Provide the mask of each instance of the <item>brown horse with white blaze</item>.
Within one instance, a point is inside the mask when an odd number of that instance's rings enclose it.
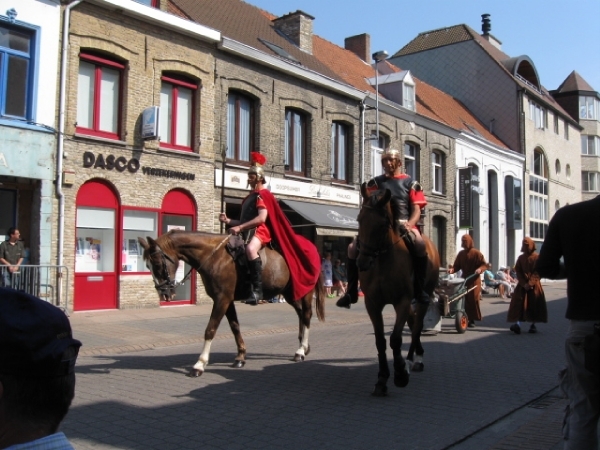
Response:
[[[369,193],[364,182],[361,188],[363,204],[358,217],[359,227],[358,237],[359,253],[357,260],[361,289],[364,294],[366,308],[373,326],[378,354],[379,368],[378,379],[372,394],[380,397],[387,393],[387,381],[390,375],[386,353],[386,343],[382,310],[386,304],[392,304],[396,313],[396,319],[390,340],[394,361],[394,384],[399,387],[405,387],[409,381],[410,370],[401,354],[402,331],[407,321],[411,329],[411,345],[406,359],[412,361],[414,351],[417,356],[412,368],[413,372],[423,370],[422,358],[424,353],[420,338],[423,327],[423,321],[428,305],[420,302],[412,302],[413,296],[412,259],[407,246],[395,222],[390,204],[391,192],[387,189]],[[432,297],[438,281],[440,260],[437,249],[427,237],[423,236],[425,242],[429,261],[425,286],[425,291]]]
[[[161,298],[168,301],[174,297],[176,285],[175,274],[180,260],[185,261],[200,274],[207,293],[214,302],[210,318],[205,331],[203,348],[198,360],[190,372],[189,376],[201,376],[208,364],[211,345],[223,316],[227,317],[237,345],[237,354],[232,367],[241,368],[245,365],[246,347],[241,334],[234,300],[240,300],[247,297],[247,287],[244,282],[246,275],[244,270],[237,264],[226,250],[224,245],[230,236],[208,233],[172,230],[154,240],[150,236],[146,240],[141,237],[137,238],[144,250],[143,257],[153,277],[156,288]],[[280,293],[295,310],[299,319],[299,332],[298,337],[300,345],[294,356],[294,361],[303,361],[310,351],[309,338],[310,323],[312,316],[312,302],[314,296],[317,316],[323,322],[324,316],[325,290],[320,276],[313,289],[300,299],[293,299],[289,269],[283,257],[277,252],[269,248],[264,248],[263,289],[265,298],[271,298]]]

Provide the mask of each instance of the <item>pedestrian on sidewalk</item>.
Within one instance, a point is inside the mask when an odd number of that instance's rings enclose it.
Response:
[[[328,299],[334,297],[332,293],[333,279],[333,273],[331,259],[331,253],[326,252],[324,257],[322,261],[322,265],[321,270],[323,275],[324,285]]]
[[[0,449],[31,449],[64,450],[73,449],[63,433],[57,431],[69,408],[75,393],[75,363],[81,343],[73,338],[70,323],[64,312],[51,304],[25,293],[0,287]]]
[[[333,266],[333,288],[337,293],[338,296],[344,295],[346,292],[347,280],[345,266],[342,264],[340,259],[338,258],[335,262]]]
[[[448,273],[451,274],[462,270],[462,276],[466,278],[474,274],[481,274],[487,269],[487,263],[482,253],[474,247],[473,239],[470,235],[466,234],[461,237],[461,245],[463,249],[458,254],[452,266],[449,268]],[[470,289],[476,287],[465,295],[465,309],[468,319],[468,326],[472,328],[475,327],[475,321],[482,321],[482,316],[479,303],[481,298],[481,277],[474,277],[466,283],[465,288]]]
[[[593,199],[560,208],[551,220],[535,269],[541,277],[554,279],[567,278],[567,303],[566,317],[570,322],[565,344],[566,368],[560,372],[560,386],[570,402],[566,410],[563,430],[565,450],[598,450],[598,424],[600,417],[600,374],[591,372],[587,367],[600,364],[600,355],[586,354],[585,337],[594,334],[594,325],[600,323],[600,298],[598,292],[598,282],[600,275],[600,195]]]
[[[545,296],[538,274],[534,273],[534,267],[539,255],[536,251],[536,246],[534,241],[530,237],[525,237],[522,242],[521,252],[523,252],[518,258],[515,267],[518,283],[513,293],[507,316],[507,321],[513,323],[509,329],[516,334],[520,334],[522,321],[531,323],[528,333],[537,333],[536,323],[547,323],[547,310]]]

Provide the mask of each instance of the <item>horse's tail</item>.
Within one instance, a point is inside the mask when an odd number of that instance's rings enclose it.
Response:
[[[325,320],[325,290],[323,282],[323,276],[321,272],[314,288],[315,307],[318,319],[322,322]]]

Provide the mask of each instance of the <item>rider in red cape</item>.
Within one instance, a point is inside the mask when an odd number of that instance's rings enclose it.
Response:
[[[264,189],[258,192],[266,204],[269,214],[266,223],[270,230],[274,239],[277,243],[285,260],[288,265],[290,272],[290,276],[293,292],[293,298],[296,300],[300,299],[314,287],[320,275],[320,267],[321,263],[319,255],[314,244],[307,239],[295,233],[272,193],[268,189]]]
[[[242,204],[242,212],[239,220],[233,220],[228,218],[225,213],[220,213],[219,220],[228,225],[230,234],[242,234],[246,243],[246,253],[252,287],[252,293],[244,302],[254,305],[262,301],[262,263],[258,251],[273,239],[274,237],[289,268],[293,300],[299,300],[314,287],[320,275],[320,258],[315,246],[308,240],[294,232],[275,198],[268,189],[264,188],[265,179],[263,167],[266,160],[262,154],[252,151],[251,156],[253,164],[248,171],[248,183],[253,191],[244,200]]]

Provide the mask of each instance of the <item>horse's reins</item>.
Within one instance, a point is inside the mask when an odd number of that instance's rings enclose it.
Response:
[[[169,272],[166,266],[166,260],[168,260],[174,265],[178,264],[157,245],[156,246],[156,251],[150,254],[151,257],[156,254],[160,254],[162,259],[163,270],[166,275],[166,279],[162,283],[158,284],[152,272],[155,283],[155,288],[160,291],[165,285],[172,289],[184,284],[189,278],[193,269],[200,270],[204,268],[204,264],[210,259],[229,238],[229,234],[216,246],[208,257],[197,268],[190,265],[190,268],[187,273],[181,281],[171,280],[170,277]]]
[[[368,257],[375,258],[379,257],[379,255],[386,253],[389,249],[394,247],[403,237],[402,234],[396,241],[392,241],[389,245],[385,242],[386,238],[385,233],[380,241],[379,245],[376,246],[368,244],[362,240],[358,239],[359,248],[359,252],[363,254]],[[393,230],[393,221],[389,219],[388,215],[388,228]],[[363,205],[363,208],[376,209],[375,207],[368,205]]]

